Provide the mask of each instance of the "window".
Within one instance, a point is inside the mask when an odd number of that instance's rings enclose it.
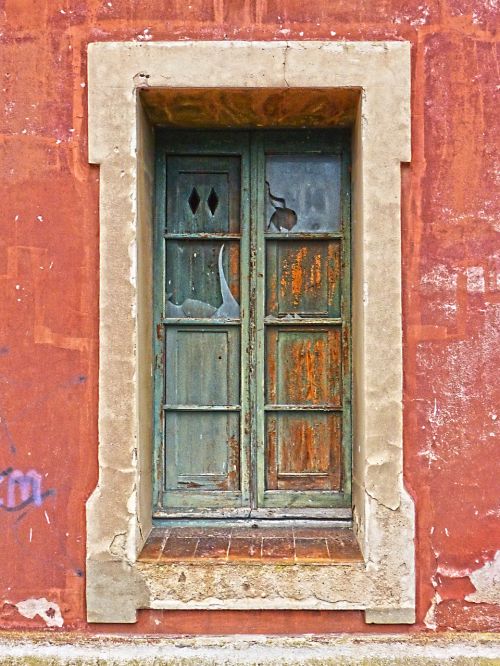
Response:
[[[368,623],[413,623],[415,618],[414,505],[403,479],[401,277],[401,162],[410,161],[410,44],[406,42],[305,42],[155,41],[90,44],[88,49],[89,161],[99,166],[100,288],[98,455],[99,477],[87,504],[86,574],[87,616],[90,622],[136,622],[137,609],[270,609],[363,610]],[[350,127],[352,131],[352,330],[351,335],[353,402],[352,528],[365,560],[329,566],[296,563],[292,566],[223,565],[142,562],[137,558],[152,527],[152,400],[153,279],[154,125],[195,129],[207,128]],[[89,442],[89,455],[96,455],[96,442]],[[224,270],[231,276],[223,253]]]
[[[160,132],[157,138],[157,194],[155,280],[156,412],[157,426],[155,517],[339,517],[334,509],[350,507],[350,390],[349,133],[344,131]]]

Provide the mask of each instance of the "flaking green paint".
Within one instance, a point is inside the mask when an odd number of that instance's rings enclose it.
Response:
[[[335,509],[350,506],[351,466],[350,271],[350,170],[349,135],[344,131],[161,131],[157,131],[154,297],[155,319],[155,401],[154,511],[157,518],[257,517],[292,518],[322,517],[335,518]],[[298,338],[308,326],[325,331],[331,326],[342,332],[342,398],[340,407],[328,406],[342,418],[342,469],[336,490],[266,489],[267,468],[265,435],[266,413],[282,419],[288,413],[303,413],[305,420],[314,418],[311,409],[299,412],[292,406],[273,407],[265,405],[266,330],[275,327]],[[266,221],[266,154],[338,155],[340,159],[340,225],[328,233],[292,232],[294,240],[283,240],[287,231],[280,232]],[[271,272],[277,271],[277,254],[281,242],[297,247],[300,242],[320,256],[330,244],[342,262],[341,275],[327,311],[301,320],[288,321],[266,315]],[[176,261],[179,276],[194,274],[192,268],[175,259],[175,252],[165,250],[165,243],[192,243],[196,242],[215,243],[212,255],[220,251],[227,280],[239,298],[241,321],[223,319],[211,320],[205,316],[181,320],[167,317],[167,295],[178,286],[165,284]],[[168,369],[174,344],[165,344],[179,337],[179,331],[193,335],[193,355],[201,355],[205,349],[201,334],[218,332],[218,358],[226,370],[226,384],[233,387],[222,395],[215,376],[211,380],[213,392],[221,398],[204,405],[188,404],[177,395],[175,404],[165,396],[173,391]],[[210,174],[201,178],[201,185],[193,196],[189,183],[173,187],[175,169],[182,169],[182,160],[200,171],[220,171],[234,169],[234,155],[240,158],[240,192],[218,197],[216,233],[199,227],[185,231],[176,219],[166,233],[165,222],[181,204],[171,200],[182,195],[184,209],[203,206],[212,188]],[[222,467],[225,442],[196,459],[196,449],[186,445],[181,453],[192,460],[178,460],[165,476],[165,443],[167,435],[167,466],[173,464],[172,447],[175,431],[165,429],[165,416],[175,411],[180,414],[186,441],[191,413],[193,432],[196,424],[205,418],[213,422],[215,431],[220,433],[224,419],[232,422],[231,433],[239,436],[239,469],[232,479]],[[188,487],[181,489],[175,485],[181,471],[190,465],[213,472],[210,480],[191,474],[184,475]],[[240,238],[234,221],[228,227],[224,221],[238,196],[240,201]],[[207,293],[204,285],[194,297],[217,308],[217,287],[212,286]],[[235,253],[239,244],[239,291],[230,267],[229,255]],[[189,382],[196,382],[191,358],[189,376],[176,375],[185,393],[189,393]],[[239,401],[234,382],[234,370],[238,365],[241,378]],[[223,358],[219,343],[224,335],[229,342],[227,356]],[[175,302],[178,306],[189,294],[185,289]],[[213,219],[204,207],[204,225]],[[266,244],[269,249],[267,265],[269,274],[266,281]],[[224,190],[219,172],[214,181]],[[206,345],[205,356],[216,348]],[[197,386],[191,393],[199,398]],[[234,428],[239,415],[240,428]],[[213,268],[214,279],[221,279]],[[330,284],[322,291],[327,294]]]

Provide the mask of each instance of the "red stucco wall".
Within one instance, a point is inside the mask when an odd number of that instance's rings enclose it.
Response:
[[[397,627],[367,627],[358,612],[140,612],[137,626],[87,626],[84,617],[85,535],[84,504],[97,479],[98,275],[98,168],[87,164],[86,45],[93,40],[257,39],[410,40],[413,45],[413,162],[403,168],[403,246],[405,401],[405,479],[417,507],[417,625],[400,631],[454,628],[469,630],[500,629],[500,607],[464,600],[474,589],[468,574],[490,562],[500,547],[498,496],[498,355],[499,248],[495,230],[495,142],[497,135],[493,91],[496,80],[495,3],[490,0],[351,0],[198,0],[162,2],[155,0],[0,0],[1,126],[0,133],[1,219],[0,252],[0,470],[36,471],[41,482],[40,507],[33,500],[20,508],[20,494],[9,505],[7,476],[0,477],[0,628],[35,628],[47,626],[40,617],[24,618],[14,604],[29,598],[44,598],[59,605],[66,629],[201,633],[372,631],[394,631]]]

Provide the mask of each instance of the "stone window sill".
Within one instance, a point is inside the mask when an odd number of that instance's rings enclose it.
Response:
[[[287,565],[305,564],[326,565],[359,562],[363,560],[358,544],[352,530],[344,528],[287,526],[283,527],[192,527],[153,528],[138,558],[139,562],[150,563],[191,563],[195,564],[210,563],[274,564]]]

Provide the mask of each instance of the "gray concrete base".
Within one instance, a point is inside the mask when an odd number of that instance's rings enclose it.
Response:
[[[22,664],[39,665],[116,665],[128,664],[182,666],[317,666],[386,665],[439,666],[446,664],[476,666],[500,664],[500,635],[486,634],[450,634],[409,636],[393,635],[346,635],[283,637],[251,636],[178,638],[105,636],[84,637],[71,634],[30,634],[0,633],[0,665]]]

